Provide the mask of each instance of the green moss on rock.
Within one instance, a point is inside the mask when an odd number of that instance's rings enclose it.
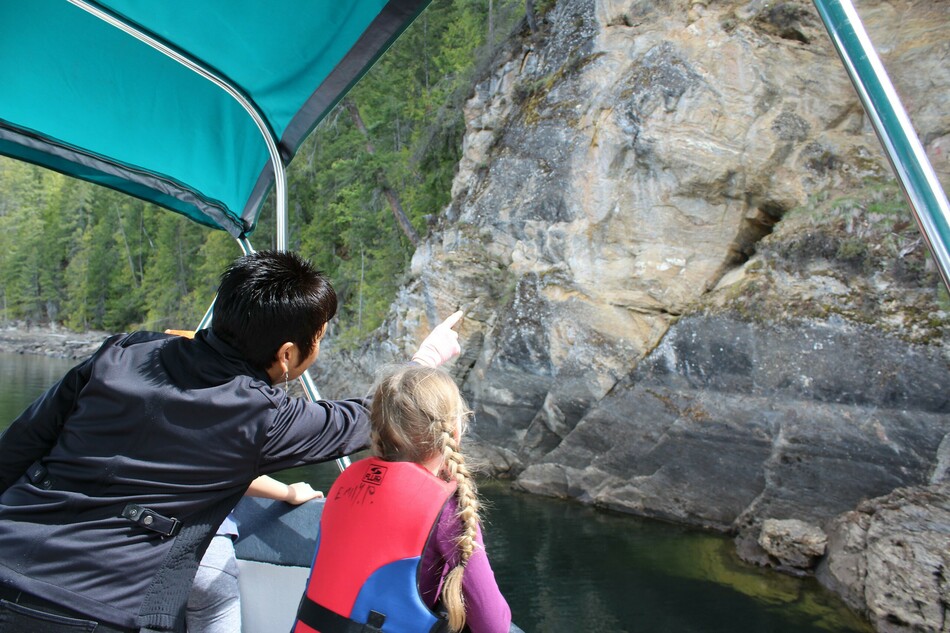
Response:
[[[729,312],[746,321],[763,323],[802,319],[838,318],[873,328],[914,343],[946,345],[950,331],[950,301],[899,187],[892,181],[869,180],[862,189],[843,195],[822,197],[788,213],[771,234],[758,243],[755,255],[745,264],[739,280],[712,293],[700,308],[704,312]]]

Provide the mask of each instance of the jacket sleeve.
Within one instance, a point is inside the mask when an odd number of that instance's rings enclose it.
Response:
[[[48,454],[57,440],[65,422],[75,407],[80,393],[90,377],[97,353],[67,372],[64,377],[22,412],[0,437],[0,494],[17,481],[30,465]],[[114,337],[100,347],[100,352],[118,338]]]
[[[368,413],[370,399],[358,399],[310,402],[302,398],[285,397],[279,405],[275,419],[269,429],[261,455],[259,474],[266,474],[297,466],[322,462],[352,454],[368,447],[370,431]]]

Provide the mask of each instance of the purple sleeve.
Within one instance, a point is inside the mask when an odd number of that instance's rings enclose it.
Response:
[[[467,563],[462,585],[464,599],[466,606],[467,627],[474,633],[508,633],[511,621],[510,609],[499,589],[485,549],[480,528],[476,540],[478,545]],[[446,505],[441,514],[434,538],[423,555],[420,587],[424,600],[431,606],[435,604],[444,578],[459,559],[455,539],[462,529],[461,521],[456,517],[457,503],[453,497]]]

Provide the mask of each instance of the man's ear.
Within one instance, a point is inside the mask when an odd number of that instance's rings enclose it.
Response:
[[[282,370],[285,371],[294,363],[294,357],[297,347],[294,342],[284,342],[277,351],[276,358],[278,363],[282,363],[288,365]]]
[[[271,379],[272,385],[282,381],[285,375],[296,363],[296,356],[298,355],[297,346],[292,342],[285,342],[279,347],[274,360],[270,367],[268,367],[267,372]]]

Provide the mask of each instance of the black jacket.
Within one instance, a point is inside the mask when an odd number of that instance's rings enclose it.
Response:
[[[216,528],[256,476],[351,454],[366,447],[369,440],[368,399],[311,402],[287,396],[284,390],[270,385],[267,374],[251,367],[235,350],[205,329],[194,340],[151,333],[112,336],[91,358],[76,367],[20,415],[0,438],[0,582],[39,596],[119,626],[178,630],[195,567]],[[177,536],[165,536],[121,515],[130,503],[182,522]]]

